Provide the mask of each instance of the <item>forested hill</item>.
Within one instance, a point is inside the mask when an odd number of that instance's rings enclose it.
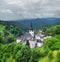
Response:
[[[31,48],[27,45],[23,45],[20,43],[14,43],[16,42],[15,38],[16,40],[16,34],[17,34],[15,30],[16,30],[16,27],[10,26],[12,25],[7,25],[8,28],[9,26],[12,27],[7,29],[5,25],[0,24],[0,62],[60,62],[60,25],[52,26],[48,28],[46,28],[45,33],[47,35],[51,35],[52,37],[53,38],[49,38],[45,40],[44,39],[44,43],[42,47],[41,48],[37,48],[29,49]],[[9,43],[9,44],[7,44],[7,40]],[[9,42],[13,41],[13,43],[11,43]],[[1,44],[4,43],[6,44]],[[18,33],[18,30],[17,31]],[[21,31],[20,32],[21,34]]]
[[[0,43],[4,43],[3,44],[7,43],[16,42],[16,38],[24,33],[19,29],[18,30],[18,26],[17,28],[16,26],[12,24],[9,24],[5,23],[7,24],[0,22]]]
[[[10,23],[16,25],[14,26],[18,26],[18,28],[20,28],[25,31],[27,31],[29,29],[31,21],[33,24],[33,28],[36,29],[42,27],[50,26],[60,24],[60,18],[38,18],[36,19],[31,19],[19,20],[6,21],[2,22],[5,24],[6,23]]]

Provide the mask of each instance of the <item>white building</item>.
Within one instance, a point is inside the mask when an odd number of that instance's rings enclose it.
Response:
[[[37,43],[37,40],[34,38],[29,40],[30,48],[35,48]]]
[[[37,42],[37,47],[42,47],[43,43],[44,42]]]

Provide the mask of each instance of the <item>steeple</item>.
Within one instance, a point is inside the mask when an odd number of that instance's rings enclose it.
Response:
[[[29,32],[34,38],[34,31],[32,26],[32,22],[31,21],[30,26]]]
[[[30,24],[30,30],[32,30],[33,32],[32,21]]]

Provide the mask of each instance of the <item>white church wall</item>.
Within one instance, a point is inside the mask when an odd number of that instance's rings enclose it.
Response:
[[[22,41],[19,39],[18,38],[16,42],[19,43]]]
[[[29,29],[29,33],[34,37],[34,31],[30,30]]]
[[[38,42],[37,43],[37,47],[41,47],[43,45],[43,41],[42,43]]]

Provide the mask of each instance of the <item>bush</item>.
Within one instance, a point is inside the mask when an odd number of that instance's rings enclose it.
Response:
[[[51,50],[48,54],[48,56],[50,60],[53,59],[53,54]]]
[[[60,62],[60,49],[57,54],[57,62]]]
[[[28,46],[20,44],[19,44],[9,43],[11,44],[6,44],[2,45],[1,43],[0,52],[0,61],[2,62],[6,61],[5,62],[11,61],[12,62],[14,61],[15,62],[37,62],[37,60],[40,56],[39,55],[39,51],[35,49],[33,49],[31,50]]]
[[[60,33],[60,25],[55,25],[57,26],[53,26],[51,27],[46,29],[45,34],[45,35],[56,36],[54,35],[59,35]]]
[[[44,45],[45,49],[47,47],[52,50],[59,50],[60,49],[59,44],[60,44],[59,40],[54,37],[52,38],[46,39],[44,43],[46,43]]]

